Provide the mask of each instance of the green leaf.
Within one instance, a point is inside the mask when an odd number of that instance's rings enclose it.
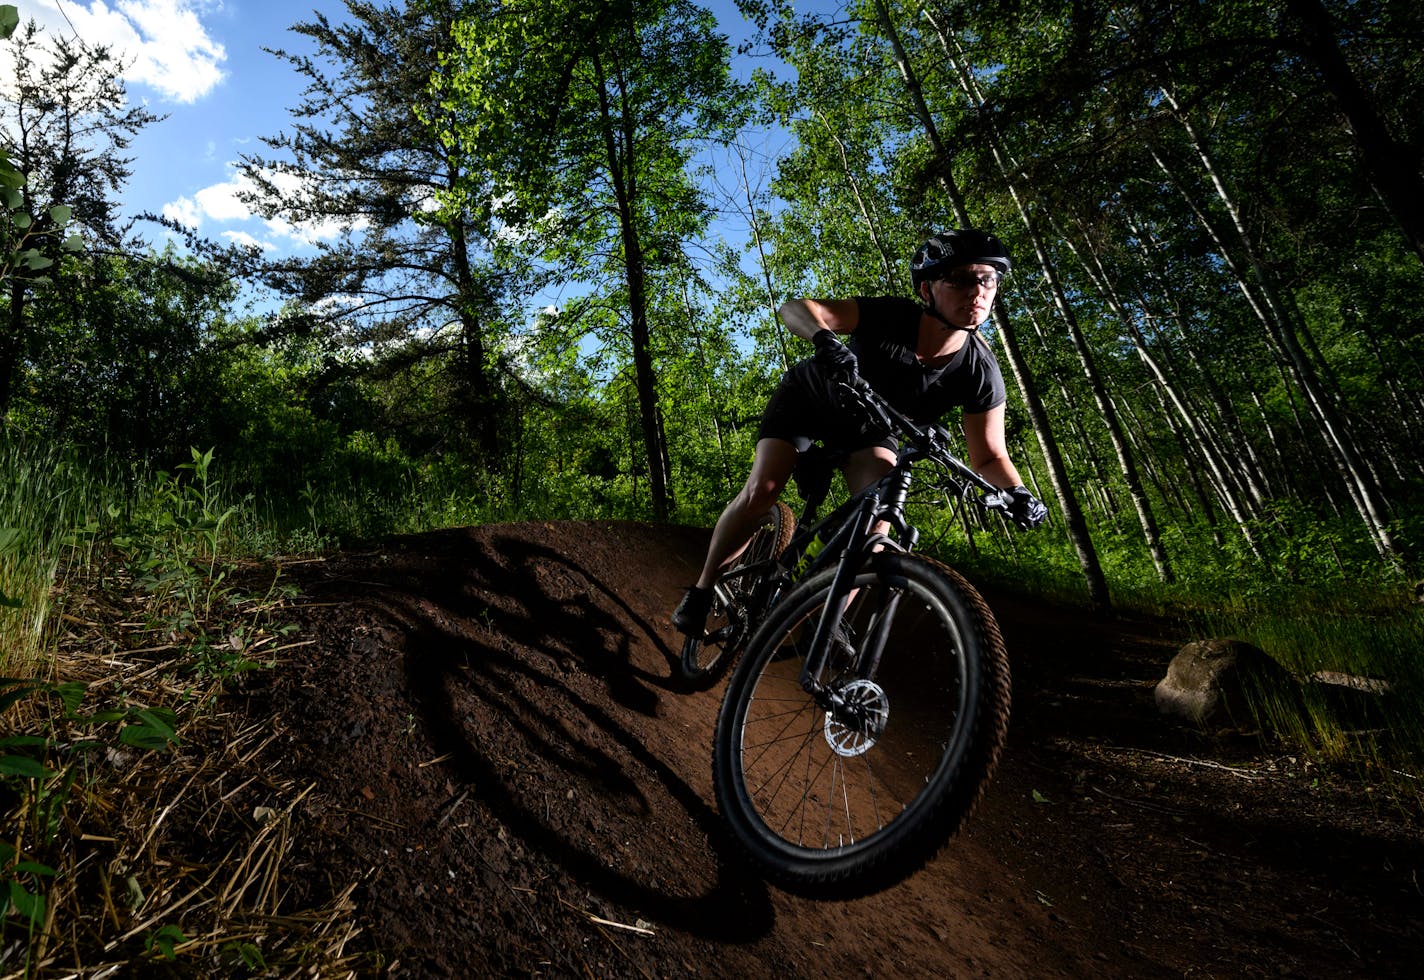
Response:
[[[9,38],[19,26],[20,19],[17,6],[8,4],[0,4],[0,39]]]
[[[68,223],[72,215],[72,209],[69,205],[53,205],[48,212],[51,220],[55,225],[62,226]]]
[[[37,761],[27,756],[14,755],[0,756],[0,775],[31,779],[43,779],[57,774]]]
[[[0,678],[0,689],[7,687],[13,688],[0,695],[0,713],[37,691],[39,687],[29,680],[14,678]]]
[[[42,863],[34,861],[22,861],[17,863],[14,867],[14,872],[50,877],[54,877],[57,873],[55,869]]]
[[[0,748],[35,747],[48,745],[48,740],[42,737],[33,735],[18,735],[0,739]]]
[[[19,254],[18,263],[21,267],[36,271],[50,267],[54,263],[51,259],[40,253],[37,249],[31,248]]]
[[[248,970],[255,972],[266,969],[266,963],[259,947],[255,944],[248,942],[239,942],[234,944],[230,944],[229,949],[234,948]]]
[[[63,704],[66,714],[72,716],[78,710],[87,690],[86,684],[75,681],[62,683],[54,686],[51,691],[58,696]]]
[[[175,732],[176,715],[165,709],[139,709],[133,712],[133,716],[139,719],[138,723],[125,727],[120,734],[120,739],[123,743],[142,749],[156,751],[179,742]]]
[[[165,925],[147,936],[144,944],[149,951],[157,947],[165,958],[171,960],[175,958],[175,946],[188,940],[179,927],[172,925]]]
[[[1052,802],[1035,788],[1032,792],[1032,798],[1035,803],[1042,804],[1048,804]]]
[[[10,903],[17,914],[30,920],[30,923],[37,926],[43,923],[45,916],[45,896],[32,894],[28,891],[18,882],[11,880],[10,885]]]

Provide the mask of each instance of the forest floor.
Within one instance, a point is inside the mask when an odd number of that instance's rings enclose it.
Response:
[[[678,639],[665,619],[701,559],[706,531],[602,522],[489,526],[399,538],[376,550],[293,567],[302,644],[240,694],[240,714],[273,730],[264,778],[233,792],[237,804],[262,805],[264,786],[302,786],[283,865],[285,905],[316,909],[349,887],[362,973],[373,976],[740,977],[1417,977],[1424,958],[1424,841],[1419,820],[1383,803],[1359,783],[1329,774],[1248,732],[1210,737],[1159,718],[1151,692],[1185,638],[1164,622],[1091,616],[995,593],[986,595],[1005,633],[1014,670],[1014,709],[1007,750],[992,786],[965,828],[926,869],[876,896],[837,903],[795,897],[768,886],[743,867],[711,800],[710,743],[721,690],[687,693],[671,677]]]

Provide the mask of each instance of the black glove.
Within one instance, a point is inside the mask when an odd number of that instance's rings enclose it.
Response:
[[[853,379],[857,374],[858,363],[855,353],[837,339],[837,335],[829,330],[821,329],[813,335],[812,341],[816,351],[815,360],[828,378],[842,376]]]
[[[1048,512],[1044,504],[1036,498],[1024,486],[1020,485],[1004,491],[1010,516],[1019,527],[1026,530],[1038,527],[1046,519]]]

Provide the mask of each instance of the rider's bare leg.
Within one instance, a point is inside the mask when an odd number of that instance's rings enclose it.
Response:
[[[872,446],[850,453],[842,467],[847,486],[851,493],[855,493],[876,482],[888,472],[895,464],[897,457],[894,451],[882,446]],[[873,530],[877,533],[886,534],[890,527],[888,522],[877,522]],[[844,611],[855,598],[858,590],[852,590],[846,597]]]
[[[705,563],[697,584],[701,588],[711,588],[723,568],[744,550],[759,521],[779,498],[793,471],[798,454],[792,443],[777,438],[763,438],[757,442],[753,465],[743,488],[724,510],[714,527]]]
[[[843,469],[848,489],[853,494],[876,482],[894,466],[897,460],[897,454],[892,450],[882,446],[872,446],[851,452],[845,462]]]

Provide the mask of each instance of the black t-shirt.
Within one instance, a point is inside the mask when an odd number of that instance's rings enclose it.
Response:
[[[860,316],[848,342],[859,362],[858,373],[898,410],[920,424],[935,422],[957,406],[972,414],[984,412],[1006,401],[1005,387],[997,360],[977,332],[971,334],[959,351],[943,367],[927,367],[915,357],[921,309],[914,301],[897,297],[857,298]],[[848,415],[840,405],[832,384],[811,357],[790,368],[764,409],[758,437],[783,439],[803,452],[817,439],[847,451],[875,444],[894,449],[897,441],[869,425],[864,418]]]
[[[914,301],[898,297],[857,297],[859,321],[848,342],[857,357],[859,374],[897,409],[919,423],[935,422],[952,409],[960,406],[968,413],[982,413],[1006,401],[1006,390],[997,359],[977,331],[970,333],[968,339],[946,364],[938,367],[925,366],[916,356],[922,307]]]

